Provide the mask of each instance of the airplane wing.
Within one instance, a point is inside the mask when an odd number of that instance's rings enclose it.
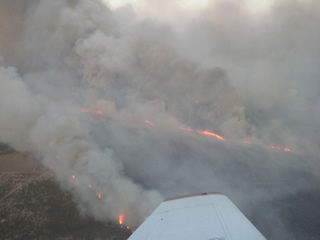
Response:
[[[129,238],[128,240],[216,240],[267,240],[229,199],[225,195],[218,193],[205,193],[201,194],[189,195],[167,199],[159,205],[156,209]]]

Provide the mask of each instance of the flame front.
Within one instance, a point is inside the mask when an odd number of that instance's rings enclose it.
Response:
[[[285,148],[277,146],[270,146],[269,148],[281,150],[288,152],[291,152],[292,150],[288,148]]]
[[[119,224],[122,225],[123,224],[124,216],[122,213],[120,216],[119,214]]]
[[[84,112],[90,112],[90,109],[86,108],[82,108],[81,111]]]
[[[191,128],[186,128],[181,126],[177,127],[181,130],[191,132],[196,132],[196,133],[208,136],[214,137],[220,140],[225,141],[226,141],[226,139],[216,133],[205,130],[195,130]],[[103,115],[103,112],[100,110],[95,110],[87,108],[82,108],[81,111],[84,112],[90,112],[99,115]],[[281,150],[287,152],[292,152],[292,150],[288,148],[285,148],[277,146],[269,146],[269,147],[269,148]],[[143,122],[152,126],[155,126],[155,124],[149,120],[146,120]],[[243,142],[246,144],[251,144],[253,143],[249,140],[244,140]],[[120,216],[123,218],[123,215],[120,215],[119,217],[119,222],[120,220]],[[91,185],[89,185],[89,188],[91,188]],[[71,176],[74,178],[75,178],[75,176]],[[264,147],[268,147],[268,146],[264,145],[266,146]],[[101,198],[101,197],[102,196],[98,197]]]
[[[222,136],[221,136],[213,132],[212,132],[205,130],[204,131],[191,129],[192,128],[185,128],[181,126],[178,127],[178,128],[185,131],[192,132],[197,132],[197,133],[209,136],[212,136],[218,138],[220,140],[226,141],[225,140]]]
[[[99,115],[103,115],[103,112],[100,110],[96,110],[95,113]]]
[[[97,110],[93,110],[88,108],[81,108],[81,111],[84,112],[90,112],[94,113],[98,115],[103,115],[103,114],[102,110],[98,109]]]
[[[154,126],[154,123],[150,122],[152,121],[146,120],[144,122],[152,126]]]
[[[221,136],[212,132],[206,131],[207,130],[203,131],[197,131],[197,132],[205,135],[212,136],[224,141],[225,139]]]

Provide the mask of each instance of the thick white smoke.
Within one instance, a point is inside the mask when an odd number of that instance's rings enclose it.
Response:
[[[264,14],[256,15],[239,3],[232,1],[221,1],[208,7],[191,18],[186,15],[183,24],[176,25],[155,20],[138,18],[130,5],[114,11],[98,0],[34,0],[26,2],[4,0],[0,5],[0,141],[10,144],[18,150],[32,152],[42,159],[45,166],[53,170],[62,187],[73,192],[81,211],[98,219],[117,221],[118,215],[124,213],[127,225],[137,226],[165,196],[202,191],[222,191],[245,205],[245,196],[258,201],[297,191],[290,186],[285,193],[267,193],[250,184],[257,179],[281,179],[292,180],[290,175],[283,176],[289,166],[310,174],[311,178],[319,179],[318,164],[311,159],[308,164],[302,163],[299,155],[274,155],[265,147],[273,145],[290,148],[296,153],[318,156],[320,138],[315,132],[319,129],[320,99],[316,92],[319,88],[320,36],[318,32],[320,5],[317,1],[280,1]],[[227,138],[227,142],[212,141],[180,128],[213,131]],[[304,189],[309,180],[303,179],[296,184],[297,189]],[[257,148],[244,146],[239,143],[246,139],[254,143]]]
[[[115,107],[101,96],[97,96],[94,92],[104,87],[103,78],[98,79],[97,64],[86,62],[105,48],[113,52],[113,47],[107,44],[103,46],[103,41],[109,38],[112,42],[114,28],[109,10],[103,5],[95,1],[84,1],[77,3],[62,1],[55,2],[47,1],[35,2],[33,4],[25,4],[22,11],[14,14],[24,14],[23,30],[10,54],[15,53],[22,58],[12,58],[16,63],[18,70],[13,67],[1,67],[1,140],[14,146],[19,150],[33,152],[42,159],[44,164],[54,171],[58,180],[64,188],[73,191],[82,211],[95,217],[100,220],[116,220],[121,213],[126,212],[127,224],[138,222],[157,205],[161,200],[160,194],[152,190],[144,190],[141,186],[136,184],[123,174],[123,165],[113,153],[112,149],[99,147],[90,134],[90,130],[93,119],[80,111],[86,105],[92,107],[102,101],[102,108],[106,114],[115,115]],[[94,46],[85,46],[94,40]],[[8,8],[15,4],[7,2]],[[94,190],[88,189],[89,183]],[[101,193],[101,200],[96,196]],[[20,76],[17,71],[22,71]],[[108,112],[108,106],[112,112]]]

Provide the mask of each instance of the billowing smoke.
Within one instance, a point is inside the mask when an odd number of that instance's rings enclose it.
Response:
[[[97,0],[34,0],[30,1],[6,0],[0,2],[0,141],[10,144],[18,150],[32,152],[42,160],[44,165],[51,169],[62,187],[72,192],[81,212],[103,221],[117,221],[119,214],[125,214],[126,224],[136,226],[167,196],[206,191],[222,191],[244,208],[251,202],[275,199],[313,188],[319,180],[319,168],[316,160],[319,155],[320,100],[319,95],[320,57],[320,5],[318,1],[279,1],[268,11],[258,14],[249,11],[242,2],[222,1],[211,5],[189,18],[187,13],[178,25],[163,19],[140,18],[130,6],[114,10]],[[277,222],[278,230],[271,230],[270,236],[280,239],[293,237],[275,211],[264,215]],[[282,191],[271,191],[258,184],[279,183]],[[224,136],[226,142],[199,133],[205,130]],[[277,153],[270,146],[279,147]],[[290,148],[291,152],[282,151]]]

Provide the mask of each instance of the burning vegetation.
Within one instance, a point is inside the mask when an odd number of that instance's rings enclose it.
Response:
[[[91,216],[100,221],[112,221],[118,224],[118,216],[125,213],[125,224],[135,228],[167,196],[214,190],[223,192],[243,205],[248,197],[257,202],[276,199],[287,194],[318,189],[319,161],[320,124],[319,69],[320,36],[319,31],[320,2],[316,0],[303,1],[277,0],[269,10],[258,14],[241,1],[209,1],[201,11],[185,10],[175,1],[133,1],[132,7],[112,8],[102,0],[34,0],[30,1],[6,0],[0,2],[0,140],[18,151],[31,153],[42,161],[43,165],[54,172],[56,179],[64,190],[72,192],[81,214]],[[292,239],[295,235],[281,234],[288,229],[282,225],[280,214],[274,209],[261,213],[282,229],[273,239]],[[281,189],[269,189],[262,184],[253,184],[251,179],[272,179],[281,183]],[[134,7],[138,2],[143,2],[146,12]],[[169,9],[166,14],[155,12],[160,9]]]

